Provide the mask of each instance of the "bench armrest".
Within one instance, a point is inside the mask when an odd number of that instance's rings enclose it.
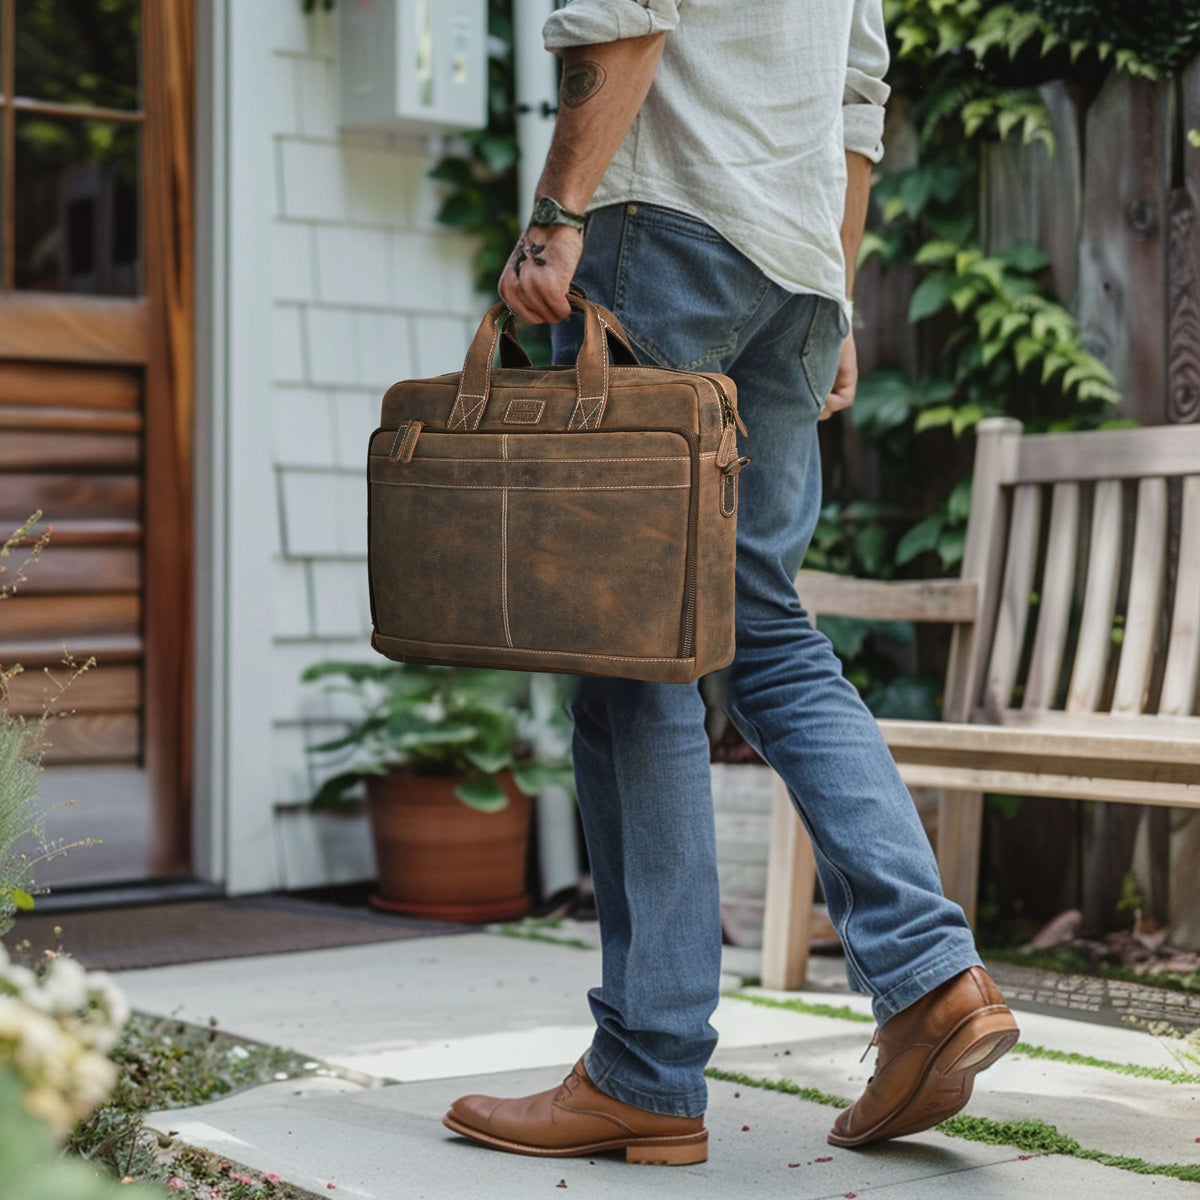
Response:
[[[796,577],[797,590],[804,606],[813,616],[832,615],[875,620],[904,620],[920,622],[973,623],[978,615],[978,583],[957,579],[902,581],[885,581],[861,579],[810,570],[801,570]]]

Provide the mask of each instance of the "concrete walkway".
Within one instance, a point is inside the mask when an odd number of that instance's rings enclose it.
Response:
[[[836,1109],[773,1090],[716,1080],[710,1081],[710,1162],[701,1166],[658,1170],[629,1168],[619,1155],[555,1161],[500,1154],[459,1139],[440,1126],[440,1117],[453,1097],[473,1090],[514,1096],[554,1085],[587,1044],[591,1024],[584,992],[600,978],[598,951],[481,933],[121,972],[115,976],[136,1009],[202,1023],[214,1016],[225,1031],[297,1050],[333,1073],[267,1084],[202,1106],[150,1115],[151,1126],[322,1195],[390,1200],[525,1200],[557,1188],[594,1200],[685,1197],[881,1197],[890,1200],[1011,1197],[1200,1197],[1198,1185],[1060,1155],[1040,1155],[931,1132],[861,1151],[836,1150],[824,1141]],[[1093,1066],[1012,1055],[979,1077],[969,1114],[1002,1122],[1041,1119],[1088,1149],[1160,1163],[1200,1165],[1200,1087],[1136,1077]],[[855,1097],[865,1083],[873,1059],[858,1061],[872,1034],[871,1023],[762,1006],[743,997],[772,995],[753,989],[724,999],[713,1021],[722,1037],[713,1068],[765,1082],[785,1080],[835,1096]],[[1024,1041],[1056,1051],[1142,1067],[1181,1068],[1166,1042],[1144,1033],[1018,1011]],[[806,992],[800,998],[870,1012],[864,997]]]

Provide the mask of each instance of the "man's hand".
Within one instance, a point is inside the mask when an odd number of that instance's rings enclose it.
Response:
[[[822,420],[829,418],[833,413],[850,407],[854,400],[858,378],[857,351],[852,331],[843,342],[837,372],[831,393],[826,399],[820,414]]]
[[[512,252],[499,282],[499,294],[520,319],[531,324],[556,323],[566,319],[571,311],[567,297],[569,287],[582,254],[583,236],[577,229],[563,225],[528,227]]]

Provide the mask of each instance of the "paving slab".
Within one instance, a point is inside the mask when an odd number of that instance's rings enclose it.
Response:
[[[618,1152],[589,1159],[538,1159],[495,1152],[449,1133],[439,1119],[454,1096],[477,1090],[518,1096],[556,1084],[557,1071],[542,1069],[470,1078],[365,1088],[330,1080],[288,1081],[257,1088],[199,1108],[150,1114],[147,1124],[262,1171],[274,1171],[289,1182],[316,1193],[376,1200],[521,1200],[562,1191],[585,1200],[697,1200],[748,1196],[805,1200],[867,1195],[897,1200],[968,1196],[973,1200],[1090,1200],[1102,1193],[1132,1200],[1144,1197],[1196,1197],[1195,1186],[1164,1177],[1146,1177],[1060,1156],[1029,1156],[1009,1148],[951,1139],[932,1132],[861,1151],[839,1150],[824,1143],[832,1110],[794,1097],[713,1082],[709,1110],[710,1162],[690,1167],[652,1169],[628,1166]]]
[[[806,1198],[837,1196],[900,1183],[925,1187],[930,1179],[945,1174],[978,1176],[999,1165],[1020,1163],[1018,1151],[932,1136],[911,1140],[886,1155],[842,1151],[825,1144],[831,1110],[787,1096],[719,1083],[713,1085],[709,1112],[710,1162],[698,1166],[654,1169],[628,1166],[619,1152],[588,1159],[541,1159],[500,1153],[476,1145],[445,1130],[440,1118],[453,1097],[475,1091],[519,1095],[554,1086],[561,1076],[557,1070],[542,1069],[452,1080],[360,1088],[309,1087],[311,1081],[270,1084],[196,1109],[150,1114],[146,1123],[255,1168],[275,1172],[294,1185],[322,1194],[389,1200],[460,1200],[464,1197],[515,1198],[555,1194],[561,1180],[569,1197],[633,1200],[739,1196]]]
[[[966,1114],[1004,1122],[1040,1119],[1088,1148],[1162,1164],[1200,1165],[1200,1088],[1130,1077],[1097,1068],[1025,1059],[1011,1055],[976,1077],[974,1093]],[[860,1064],[847,1038],[810,1034],[787,1044],[776,1042],[759,1047],[718,1048],[712,1067],[757,1079],[786,1080],[851,1100],[863,1090],[873,1069],[873,1054]]]
[[[487,934],[302,952],[118,973],[118,980],[135,1008],[203,1023],[215,1015],[222,1028],[352,1070],[369,1088],[326,1078],[284,1081],[193,1109],[160,1114],[155,1125],[306,1187],[345,1179],[364,1196],[474,1196],[469,1179],[493,1177],[538,1190],[547,1165],[464,1147],[443,1133],[438,1120],[448,1101],[467,1089],[513,1095],[554,1084],[591,1038],[586,989],[600,979],[599,952]],[[809,1191],[809,1161],[820,1155],[833,1110],[776,1093],[714,1082],[711,1124],[717,1163],[705,1168],[705,1181],[756,1180],[766,1195],[821,1196],[890,1188],[888,1196],[940,1195],[928,1181],[971,1171],[969,1195],[1070,1196],[1061,1181],[1099,1170],[1119,1196],[1164,1193],[1170,1182],[1067,1159],[1027,1160],[1013,1152],[926,1134],[888,1148],[884,1173],[815,1174]],[[1161,1163],[1200,1163],[1200,1088],[1123,1076],[1108,1070],[1011,1056],[979,1077],[969,1113],[998,1120],[1042,1119],[1087,1147]],[[713,1020],[722,1038],[713,1066],[757,1078],[785,1078],[849,1099],[864,1087],[873,1060],[858,1061],[871,1036],[871,1024],[769,1007],[725,996]],[[1025,1040],[1061,1050],[1150,1066],[1179,1065],[1156,1039],[1145,1033],[1020,1012]],[[420,1175],[422,1191],[388,1191],[398,1161],[449,1173],[447,1190]],[[741,1123],[771,1136],[743,1163]],[[809,1002],[845,1004],[869,1012],[865,998],[804,992]],[[641,1172],[617,1173],[622,1195],[639,1196]],[[837,1152],[832,1161],[874,1164],[871,1152]],[[773,1147],[803,1167],[776,1166]],[[607,1196],[607,1182],[584,1194]],[[1067,1176],[1047,1162],[1070,1164]],[[721,1175],[729,1153],[733,1176]],[[759,1114],[737,1122],[737,1111]]]

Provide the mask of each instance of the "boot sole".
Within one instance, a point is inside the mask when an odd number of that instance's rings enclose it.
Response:
[[[572,1146],[545,1148],[500,1138],[468,1126],[448,1114],[443,1119],[443,1126],[474,1141],[508,1152],[537,1157],[580,1157],[610,1151],[624,1149],[627,1163],[643,1165],[692,1165],[707,1161],[708,1131],[674,1137],[616,1138]]]
[[[839,1147],[856,1147],[871,1142],[916,1133],[933,1127],[960,1111],[970,1101],[975,1076],[992,1065],[1013,1047],[1019,1039],[1019,1029],[1008,1007],[994,1007],[972,1013],[951,1032],[931,1056],[911,1095],[901,1106],[871,1128],[857,1135],[846,1136],[830,1131],[827,1141]]]

